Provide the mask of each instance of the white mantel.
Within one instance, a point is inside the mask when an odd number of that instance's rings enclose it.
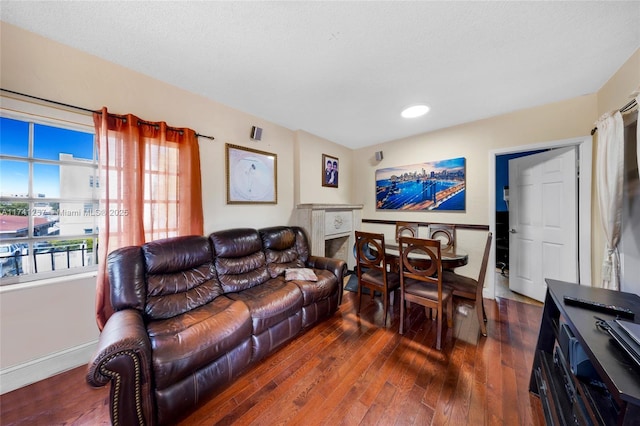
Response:
[[[325,251],[326,244],[328,240],[340,239],[346,239],[347,266],[351,270],[355,269],[355,261],[352,248],[355,243],[355,239],[354,230],[361,230],[362,212],[363,205],[339,204],[298,204],[296,214],[296,224],[302,227],[306,232],[308,237],[312,255],[321,256],[326,256]]]

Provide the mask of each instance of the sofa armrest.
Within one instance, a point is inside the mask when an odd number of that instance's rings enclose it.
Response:
[[[111,382],[110,401],[110,413],[112,424],[120,424],[127,425],[131,424],[146,425],[155,423],[155,413],[153,396],[151,390],[151,349],[149,340],[141,313],[133,308],[114,312],[105,325],[99,339],[98,348],[89,363],[86,378],[87,383],[94,387],[101,387]]]
[[[345,261],[333,258],[315,256],[311,255],[308,260],[306,266],[311,268],[328,270],[334,274],[337,278],[339,287],[338,304],[341,304],[343,291],[344,279],[347,272],[347,265]]]

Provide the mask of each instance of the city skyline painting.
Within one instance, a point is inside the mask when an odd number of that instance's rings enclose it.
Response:
[[[466,161],[464,157],[456,158],[381,169],[376,170],[376,210],[433,211],[466,211]]]

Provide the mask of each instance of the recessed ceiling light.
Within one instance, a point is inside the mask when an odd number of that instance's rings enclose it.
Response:
[[[429,111],[429,107],[425,105],[414,105],[403,110],[401,114],[403,118],[413,118],[418,117],[424,115]]]

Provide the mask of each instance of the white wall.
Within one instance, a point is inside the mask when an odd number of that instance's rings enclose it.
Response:
[[[492,225],[493,218],[488,215],[495,202],[490,196],[489,176],[494,165],[488,156],[491,151],[512,147],[527,146],[532,150],[536,144],[579,137],[589,134],[596,111],[596,95],[589,95],[474,122],[431,133],[419,135],[361,149],[354,152],[354,158],[361,158],[365,161],[354,162],[355,175],[360,178],[354,182],[354,203],[364,203],[363,218],[486,225]],[[375,206],[375,169],[419,163],[457,157],[466,157],[466,212],[435,212],[376,211]],[[464,230],[457,232],[458,244],[469,252],[469,264],[462,268],[458,268],[456,272],[473,277],[478,277],[486,233],[472,230]],[[384,232],[391,238],[395,229],[390,226],[363,224],[363,229]],[[493,295],[493,275],[488,275],[486,295]],[[381,162],[375,162],[375,151],[383,150],[384,158]]]
[[[0,287],[0,358],[1,362],[0,375],[0,394],[9,391],[79,365],[85,364],[95,349],[95,345],[99,334],[95,322],[95,273],[91,273],[69,279],[43,280],[37,282]]]
[[[540,106],[449,128],[364,148],[354,151],[353,158],[354,176],[353,203],[364,204],[363,218],[431,222],[447,222],[489,225],[493,219],[489,217],[490,204],[494,202],[488,195],[489,153],[493,150],[523,146],[533,147],[540,143],[569,139],[589,135],[598,117],[604,112],[620,108],[629,101],[629,94],[640,87],[640,48],[628,60],[609,80],[598,93]],[[467,209],[465,213],[375,211],[375,169],[410,164],[461,156],[467,158]],[[592,283],[600,276],[604,239],[596,200],[595,185],[592,184],[591,255]],[[479,269],[479,253],[470,253],[470,264],[458,270],[462,274],[476,277]],[[465,244],[469,247],[481,247],[476,231],[468,231],[461,238],[472,238]],[[365,224],[364,229],[377,230],[392,235],[393,229],[388,226]],[[640,264],[640,257],[631,251],[624,256],[627,262]],[[631,281],[636,293],[640,293],[637,274],[633,274],[626,279]],[[375,162],[375,152],[382,150],[385,158],[380,162]],[[596,164],[597,138],[592,147],[593,163]],[[639,214],[630,214],[629,220],[637,225]],[[593,184],[595,180],[595,171],[591,170]],[[630,232],[628,227],[626,233],[628,245]],[[634,242],[640,240],[639,236],[633,234]]]
[[[351,204],[352,188],[351,183],[353,170],[352,161],[352,150],[343,146],[300,130],[296,134],[296,157],[295,166],[296,170],[295,189],[295,196],[296,204],[318,203],[323,204]],[[323,153],[339,159],[339,179],[338,188],[321,186],[325,167],[322,161]]]

